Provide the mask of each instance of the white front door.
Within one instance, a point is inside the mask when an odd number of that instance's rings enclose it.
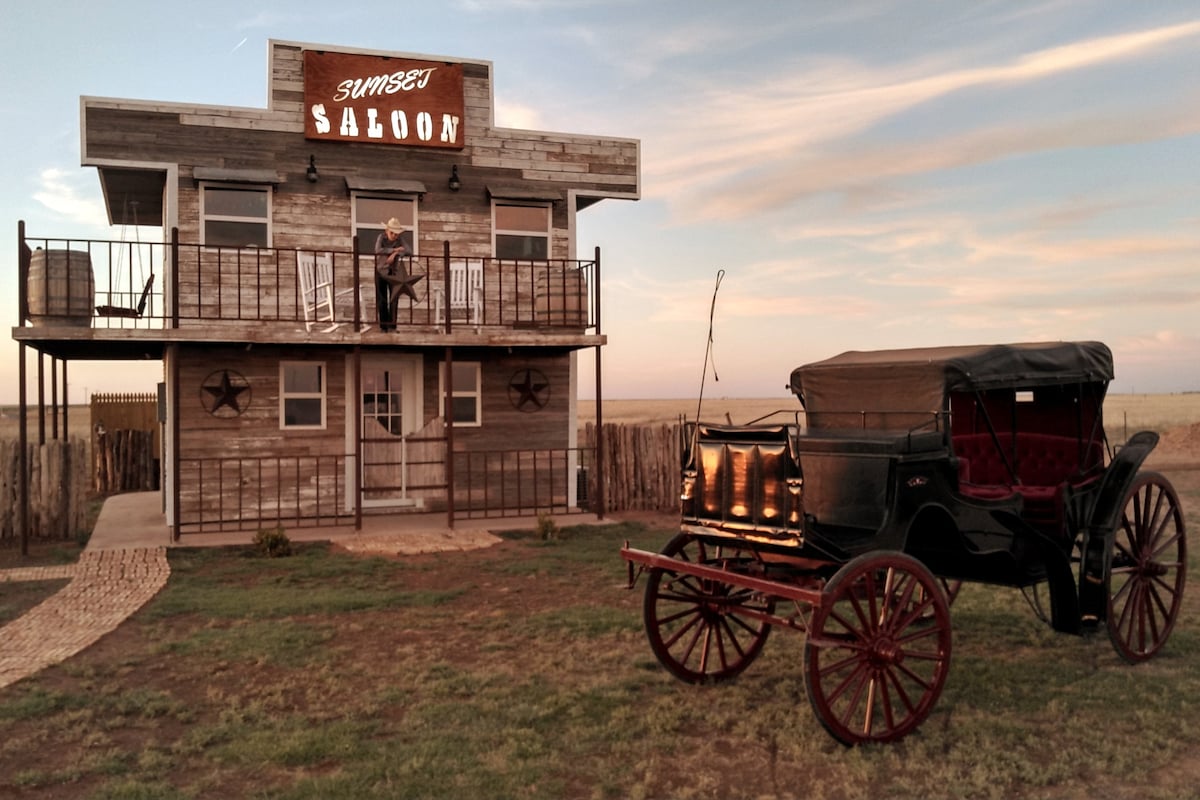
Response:
[[[415,505],[409,491],[410,471],[410,450],[407,437],[422,428],[421,356],[389,354],[363,356],[360,382],[362,416],[361,423],[363,478],[362,485],[364,507]]]

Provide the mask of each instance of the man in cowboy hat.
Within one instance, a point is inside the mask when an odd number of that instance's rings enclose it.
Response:
[[[407,295],[414,301],[419,300],[412,286],[421,279],[423,275],[409,275],[401,259],[412,254],[403,234],[404,230],[402,223],[394,217],[387,221],[375,244],[377,309],[381,330],[388,331],[395,329],[399,299],[402,294]]]

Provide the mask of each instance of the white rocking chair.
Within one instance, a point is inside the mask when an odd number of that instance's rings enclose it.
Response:
[[[449,271],[450,275],[449,308],[451,313],[464,310],[470,312],[471,324],[476,328],[480,328],[483,303],[483,262],[478,259],[450,263]],[[445,304],[444,287],[433,288],[435,307],[435,317],[440,323],[443,319],[443,308]]]
[[[335,309],[337,298],[353,295],[355,290],[351,288],[336,290],[333,284],[333,254],[329,252],[317,253],[310,251],[297,251],[297,268],[301,299],[303,306],[306,331],[311,331],[314,324],[321,322],[330,323],[322,332],[333,332],[343,323],[336,321]]]

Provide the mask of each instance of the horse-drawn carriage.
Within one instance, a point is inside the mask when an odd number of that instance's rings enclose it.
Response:
[[[1132,663],[1148,659],[1163,647],[1178,616],[1186,569],[1185,529],[1176,493],[1164,476],[1139,470],[1158,435],[1140,431],[1119,447],[1108,442],[1102,418],[1104,396],[1113,375],[1111,353],[1103,343],[1086,342],[958,347],[847,353],[793,370],[790,386],[805,409],[786,424],[719,425],[696,422],[685,427],[680,532],[658,554],[623,547],[621,556],[647,574],[643,618],[653,652],[673,675],[692,684],[722,681],[740,674],[760,653],[773,626],[805,632],[804,667],[809,700],[828,733],[847,745],[898,740],[918,727],[935,705],[948,675],[951,652],[950,604],[962,580],[1012,586],[1049,599],[1048,622],[1058,631],[1077,634],[1105,628],[1117,652]]]

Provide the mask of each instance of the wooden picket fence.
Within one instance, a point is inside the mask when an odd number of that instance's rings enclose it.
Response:
[[[606,424],[603,428],[602,460],[605,484],[605,507],[607,511],[645,510],[671,512],[679,509],[681,450],[681,424],[644,425]],[[594,423],[587,423],[582,431],[587,448],[595,448],[596,432]],[[588,474],[588,497],[595,497],[595,475]]]
[[[83,532],[87,523],[89,468],[86,442],[75,436],[68,440],[50,440],[41,445],[29,444],[27,448],[30,508],[29,538],[54,539],[70,539]],[[11,543],[21,538],[19,471],[20,446],[18,440],[0,440],[0,543]]]

